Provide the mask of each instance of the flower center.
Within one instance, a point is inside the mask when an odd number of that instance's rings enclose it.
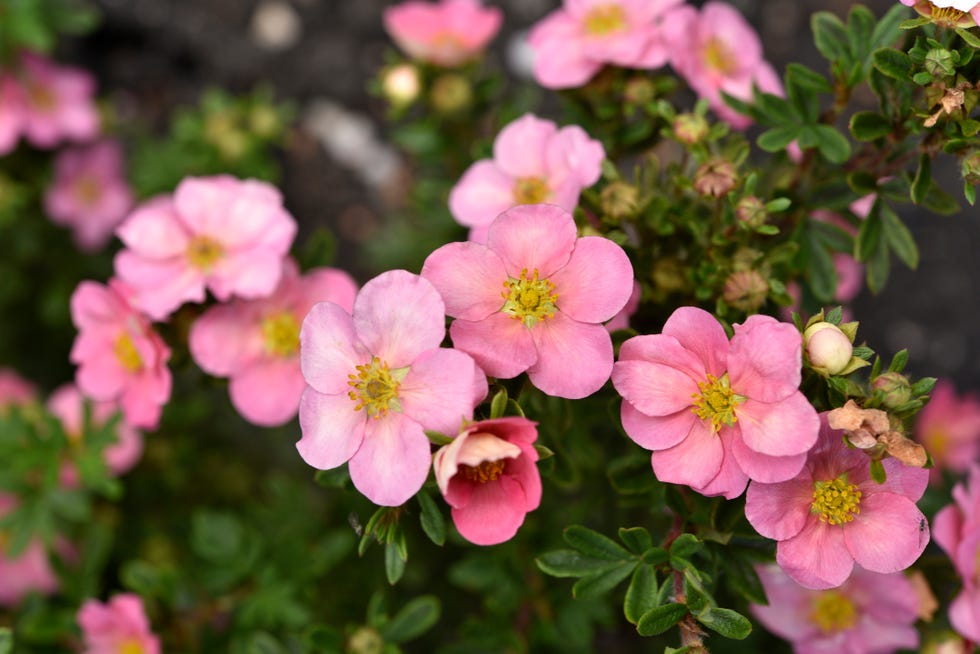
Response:
[[[919,13],[931,19],[932,22],[946,28],[967,27],[974,25],[973,17],[969,12],[960,10],[953,7],[939,7],[929,2],[923,3],[920,2],[914,7]],[[931,6],[922,8],[923,4]]]
[[[296,353],[299,349],[300,344],[299,340],[300,326],[295,317],[292,313],[286,311],[266,317],[262,322],[261,327],[266,352],[275,356],[288,357]]]
[[[118,644],[118,654],[144,654],[145,650],[140,642],[135,639],[128,639]]]
[[[857,618],[856,607],[850,599],[841,593],[832,590],[821,593],[813,602],[810,619],[824,634],[828,634],[845,630],[851,628],[856,624]]]
[[[719,38],[710,38],[704,46],[703,57],[705,64],[711,69],[725,76],[730,76],[736,72],[737,68],[737,59],[733,54],[727,44]]]
[[[34,82],[28,82],[26,85],[28,100],[32,108],[42,113],[49,113],[57,107],[57,99],[54,93],[47,87],[41,84]]]
[[[97,178],[91,175],[84,175],[75,182],[74,189],[75,195],[79,202],[87,206],[93,206],[99,199],[101,195],[101,186]]]
[[[391,371],[386,363],[382,361],[377,357],[373,357],[370,362],[356,367],[357,374],[350,374],[348,383],[353,389],[348,394],[351,399],[357,402],[356,410],[365,409],[370,417],[379,418],[387,414],[389,409],[402,410],[397,395],[401,380],[408,371],[408,367]]]
[[[503,284],[505,289],[501,294],[506,299],[501,311],[511,315],[514,319],[521,320],[530,329],[537,321],[552,317],[557,309],[556,304],[558,296],[554,291],[554,284],[547,279],[539,280],[539,273],[536,268],[533,272],[533,276],[528,277],[528,272],[526,268],[522,270],[520,279],[509,278]]]
[[[852,521],[855,515],[860,513],[860,502],[862,494],[857,485],[848,483],[846,473],[830,481],[815,481],[810,511],[819,515],[820,521],[831,525],[841,525]]]
[[[113,350],[118,361],[123,368],[130,373],[134,373],[140,370],[143,364],[142,359],[129,333],[124,332],[117,337]]]
[[[608,3],[595,6],[585,15],[584,24],[584,30],[587,35],[594,36],[604,36],[617,31],[623,30],[627,25],[626,15],[621,6],[613,3]]]
[[[698,384],[699,393],[693,394],[694,404],[691,409],[700,419],[711,421],[712,429],[716,434],[724,426],[733,426],[737,421],[735,409],[745,398],[734,393],[730,387],[727,372],[719,379],[708,373],[705,381]]]
[[[206,272],[223,256],[224,251],[222,245],[217,241],[208,236],[202,235],[196,235],[191,240],[187,249],[187,258],[192,266]]]
[[[482,484],[497,480],[503,472],[506,464],[506,460],[503,459],[495,461],[485,461],[479,465],[474,467],[463,464],[459,465],[459,473],[463,475],[466,479]]]
[[[545,180],[538,177],[524,177],[516,180],[513,190],[513,196],[515,204],[536,204],[544,202],[548,197],[550,193],[549,189]]]

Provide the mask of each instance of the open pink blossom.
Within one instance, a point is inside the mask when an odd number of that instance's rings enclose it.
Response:
[[[479,0],[444,0],[434,3],[410,0],[400,4],[386,8],[383,15],[385,29],[403,51],[415,59],[445,67],[455,67],[479,56],[501,27],[503,15],[499,8],[483,7]]]
[[[9,554],[9,540],[0,528],[0,606],[14,606],[31,593],[50,595],[59,589],[59,580],[51,564],[43,542],[39,539],[34,539],[15,557]],[[4,516],[15,509],[18,503],[14,496],[0,492],[0,517]]]
[[[798,389],[801,378],[802,338],[794,326],[758,314],[737,325],[730,343],[720,323],[708,312],[691,306],[675,309],[659,334],[633,337],[624,343],[612,374],[613,385],[624,399],[621,411],[623,427],[632,440],[652,452],[652,466],[658,480],[687,485],[705,495],[724,495],[728,500],[741,494],[749,479],[771,482],[794,478],[805,463],[806,453],[816,441],[819,424],[816,411]]]
[[[967,472],[971,464],[980,458],[980,398],[973,394],[957,395],[953,381],[940,379],[932,393],[929,401],[916,418],[914,433],[917,441],[923,445],[932,457],[934,466],[931,470],[930,480],[935,483],[941,481],[943,469],[962,474]]]
[[[353,316],[332,301],[315,304],[303,322],[300,335],[302,373],[308,385],[300,402],[299,417],[302,436],[296,447],[305,462],[318,469],[332,469],[349,461],[349,471],[355,487],[376,505],[399,506],[415,494],[425,482],[431,463],[430,443],[423,430],[456,433],[488,391],[486,379],[471,357],[459,351],[439,347],[445,336],[445,307],[438,293],[428,281],[401,269],[383,273],[366,283],[355,298]]]
[[[13,74],[17,80],[21,91],[18,96],[23,105],[22,124],[23,134],[32,145],[41,148],[51,148],[64,141],[85,142],[97,137],[100,130],[100,119],[95,100],[95,81],[91,74],[81,69],[58,65],[37,53],[23,53],[20,59],[20,64]]]
[[[542,490],[537,464],[538,456],[533,444],[537,438],[536,423],[521,417],[505,417],[468,424],[451,443],[439,449],[433,459],[434,473],[441,492],[449,505],[454,523],[463,537],[477,545],[491,545],[505,542],[514,536],[528,513],[539,506]]]
[[[294,261],[286,259],[280,284],[270,297],[254,300],[237,300],[210,308],[193,324],[189,336],[189,348],[194,359],[203,370],[212,375],[230,378],[229,389],[232,404],[245,419],[260,426],[276,426],[284,424],[296,415],[306,383],[300,369],[300,325],[313,305],[322,301],[333,302],[348,312],[352,311],[357,290],[356,282],[346,273],[334,268],[315,268],[302,277]]]
[[[605,154],[602,144],[590,138],[582,128],[574,125],[560,128],[553,122],[527,114],[502,128],[495,140],[493,150],[494,158],[480,160],[470,166],[450,193],[449,206],[454,218],[461,224],[470,228],[469,240],[485,244],[489,226],[502,212],[516,205],[546,203],[557,205],[570,212],[577,206],[581,191],[598,181]]]
[[[106,140],[89,145],[65,149],[59,152],[55,161],[54,179],[51,186],[46,190],[44,199],[46,212],[54,223],[72,228],[76,242],[82,251],[93,252],[105,246],[133,203],[133,194],[125,178],[122,150],[118,141]]]
[[[850,575],[855,563],[872,572],[889,573],[904,570],[918,558],[929,541],[929,525],[915,503],[922,495],[927,484],[928,472],[921,468],[906,467],[891,457],[882,461],[888,479],[882,485],[874,481],[869,472],[870,460],[861,450],[850,448],[845,444],[842,431],[830,429],[825,413],[820,415],[820,438],[808,455],[806,465],[794,479],[778,483],[751,483],[746,494],[746,517],[760,535],[777,540],[777,564],[798,583],[813,590],[839,587]]]
[[[82,281],[71,297],[71,312],[74,325],[79,330],[70,353],[70,360],[77,365],[76,384],[86,396],[101,402],[118,401],[126,423],[149,430],[157,427],[163,405],[169,400],[171,389],[171,375],[166,365],[171,352],[157,333],[153,331],[147,318],[132,306],[132,290],[117,279],[111,279],[107,287],[92,281]]]
[[[77,442],[84,438],[84,398],[74,384],[65,384],[54,391],[47,401],[47,409],[60,420],[66,436],[73,442]],[[116,424],[116,442],[109,445],[102,452],[103,458],[110,472],[117,476],[129,471],[141,459],[143,448],[142,435],[131,425],[122,420]],[[115,402],[95,402],[91,408],[92,426],[98,428],[113,417],[119,410]],[[63,485],[69,487],[76,487],[80,481],[77,470],[73,464],[67,462],[62,466],[60,478]]]
[[[279,284],[283,259],[288,252],[296,233],[296,220],[283,208],[281,193],[270,184],[254,179],[242,180],[223,175],[203,178],[185,178],[178,186],[173,196],[160,196],[138,207],[118,228],[117,234],[126,246],[115,258],[116,274],[134,289],[136,305],[155,320],[163,320],[185,301],[203,302],[206,287],[222,302],[234,296],[250,299],[269,296]]]
[[[90,598],[84,602],[77,613],[76,620],[82,631],[85,649],[82,654],[160,654],[161,650],[159,639],[153,633],[140,596],[132,593],[115,594],[106,604]]]
[[[752,120],[730,108],[722,99],[722,92],[745,101],[752,101],[754,85],[761,91],[779,95],[783,94],[782,85],[772,66],[763,59],[762,45],[756,32],[735,8],[724,2],[711,1],[704,4],[700,11],[693,6],[684,5],[673,10],[664,19],[666,39],[669,45],[670,63],[699,96],[708,100],[713,110],[724,120],[737,129],[744,129]]]
[[[954,567],[964,582],[963,588],[950,605],[949,614],[951,624],[958,633],[975,642],[980,642],[980,464],[974,462],[965,481],[956,485],[953,490],[954,502],[941,509],[934,518],[934,533],[936,542],[952,559]]]
[[[796,654],[890,654],[900,649],[916,649],[919,643],[919,635],[914,625],[919,615],[919,601],[912,583],[901,573],[879,574],[856,567],[852,576],[837,589],[811,590],[800,586],[774,564],[756,568],[769,602],[767,606],[753,604],[749,609],[766,629],[790,642]]]
[[[594,393],[608,380],[613,360],[611,337],[602,324],[624,307],[633,288],[633,267],[622,248],[602,236],[578,238],[573,217],[558,206],[541,204],[516,206],[500,215],[489,228],[487,246],[471,242],[450,243],[436,250],[426,259],[421,273],[441,293],[449,315],[455,318],[449,330],[455,347],[470,354],[489,376],[511,378],[527,370],[532,383],[547,394],[576,400]]]
[[[586,83],[607,63],[627,68],[650,69],[659,68],[667,62],[668,52],[664,37],[663,16],[669,10],[683,0],[564,0],[562,7],[552,12],[532,28],[528,41],[535,54],[534,72],[536,80],[546,88],[558,89],[579,87]]]
[[[22,406],[33,402],[37,397],[37,391],[34,385],[22,377],[13,369],[0,366],[0,411],[7,406]]]
[[[0,70],[0,156],[7,154],[15,148],[22,134],[26,111],[23,100],[21,90],[12,74],[8,71]]]
[[[962,27],[971,27],[975,25],[980,25],[980,2],[972,0],[900,0],[902,4],[915,8],[917,12],[924,16],[932,18],[937,22]]]

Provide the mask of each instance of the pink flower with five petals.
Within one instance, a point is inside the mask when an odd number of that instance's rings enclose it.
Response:
[[[93,599],[86,600],[78,611],[76,619],[82,631],[85,648],[83,654],[160,654],[161,649],[158,637],[152,633],[140,596],[132,593],[117,594],[105,604]]]
[[[401,49],[413,58],[445,67],[457,66],[477,57],[499,30],[503,19],[503,13],[496,7],[482,7],[479,0],[444,0],[434,3],[411,0],[385,9],[383,16],[385,28]]]
[[[20,66],[12,72],[20,90],[9,97],[22,103],[21,126],[23,134],[32,145],[41,148],[51,148],[66,140],[81,142],[89,141],[97,136],[100,130],[100,118],[94,98],[95,84],[93,76],[82,69],[58,65],[37,53],[23,53],[20,59]]]

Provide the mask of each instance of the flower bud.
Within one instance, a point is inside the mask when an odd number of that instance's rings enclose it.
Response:
[[[806,329],[803,336],[804,348],[811,366],[832,375],[837,374],[844,370],[850,362],[853,354],[853,345],[845,333],[837,326],[827,322],[817,322]]]
[[[273,138],[279,134],[282,130],[283,125],[275,108],[265,104],[261,104],[253,107],[250,111],[248,117],[250,131],[260,138],[266,139]]]
[[[932,75],[937,78],[949,76],[955,74],[956,68],[956,64],[952,52],[944,48],[935,48],[928,51],[925,57],[924,66],[927,71]]]
[[[961,174],[966,182],[975,185],[980,183],[980,150],[975,150],[962,159],[961,170]]]
[[[764,304],[769,290],[769,285],[765,278],[756,270],[741,270],[733,273],[727,278],[724,285],[723,296],[724,301],[733,308],[747,312],[754,312]]]
[[[748,196],[741,199],[736,206],[736,218],[742,223],[751,229],[755,229],[765,224],[768,217],[768,213],[764,202],[760,199],[754,196]]]
[[[621,181],[613,181],[603,190],[600,196],[600,203],[603,213],[610,218],[617,221],[633,216],[637,212],[639,191],[635,186]]]
[[[656,89],[652,80],[646,77],[633,77],[627,81],[624,91],[624,98],[626,102],[638,105],[643,105],[652,101],[656,96]]]
[[[469,107],[473,99],[473,92],[471,84],[464,76],[457,74],[444,74],[436,79],[433,83],[430,99],[434,108],[441,113],[448,114],[460,112]]]
[[[364,626],[360,627],[349,636],[347,643],[347,651],[353,654],[382,654],[385,644],[384,640],[380,633],[373,628]]]
[[[386,69],[381,75],[381,86],[383,94],[390,104],[396,107],[404,107],[410,105],[418,99],[421,89],[421,82],[418,70],[414,65],[407,63],[402,63]]]
[[[676,137],[680,142],[689,145],[693,145],[701,141],[708,135],[709,127],[707,120],[702,116],[695,114],[685,113],[677,116],[673,124],[673,130]]]
[[[657,259],[653,266],[651,273],[652,279],[657,288],[668,293],[684,290],[688,285],[687,277],[684,266],[681,261],[670,257],[663,257]]]
[[[702,195],[719,198],[727,194],[736,186],[737,176],[735,168],[731,162],[721,159],[715,159],[702,165],[695,174],[694,185],[695,190]]]
[[[882,374],[874,379],[871,385],[873,391],[880,391],[883,395],[883,404],[888,408],[893,409],[906,403],[911,399],[911,385],[907,377],[897,372],[893,372],[889,371]]]

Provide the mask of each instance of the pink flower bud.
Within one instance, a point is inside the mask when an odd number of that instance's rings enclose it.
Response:
[[[827,322],[819,322],[806,329],[804,333],[804,346],[809,360],[812,367],[823,370],[832,375],[837,374],[844,370],[850,361],[853,353],[853,346],[849,338],[836,326]]]

